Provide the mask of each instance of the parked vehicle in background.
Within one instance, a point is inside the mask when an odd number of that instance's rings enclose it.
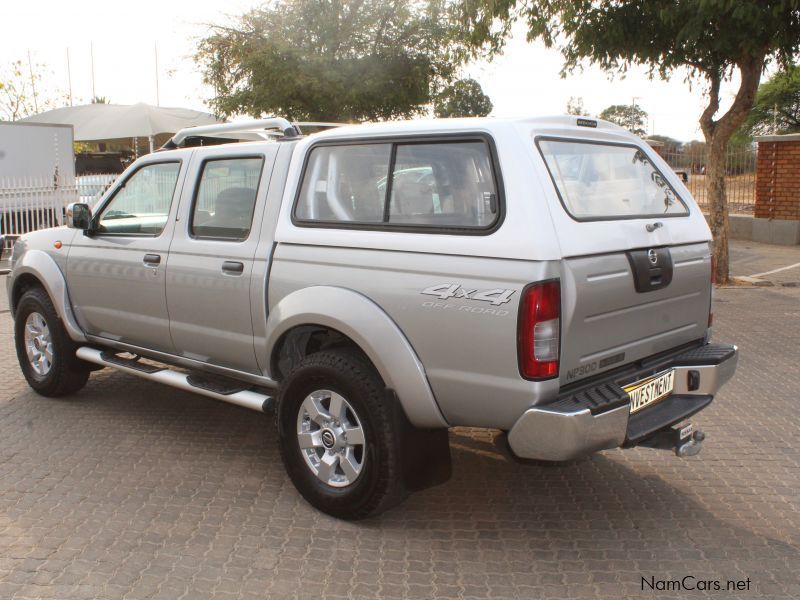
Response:
[[[78,197],[75,187],[75,173],[73,151],[73,131],[71,126],[30,123],[14,123],[0,122],[0,233],[5,234],[7,243],[26,232],[62,224],[64,209],[68,203],[76,201]]]
[[[679,457],[699,453],[704,436],[687,420],[708,405],[736,369],[737,347],[712,343],[710,232],[703,215],[674,172],[643,141],[613,124],[582,118],[556,117],[514,120],[482,119],[415,121],[344,127],[305,137],[283,118],[179,131],[164,150],[136,160],[93,209],[86,204],[70,205],[66,227],[28,234],[15,244],[8,286],[19,364],[31,388],[48,397],[79,391],[93,369],[107,367],[256,410],[274,409],[277,441],[289,477],[309,503],[339,518],[362,518],[392,507],[410,492],[446,481],[451,471],[447,429],[455,425],[503,429],[515,457],[563,462],[605,448],[644,446],[673,449]],[[280,140],[185,148],[185,139],[256,127],[279,130]]]
[[[75,176],[72,125],[7,122],[0,121],[0,180],[4,181],[12,178],[25,179],[47,179],[51,184],[60,181],[71,181]]]

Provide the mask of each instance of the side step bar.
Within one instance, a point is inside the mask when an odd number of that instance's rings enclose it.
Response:
[[[265,412],[271,410],[273,403],[273,397],[247,389],[241,389],[232,392],[221,387],[210,385],[208,381],[197,376],[171,370],[166,367],[162,368],[140,365],[135,361],[119,357],[109,352],[87,347],[80,347],[76,352],[76,356],[85,361],[108,367],[186,391],[192,392],[260,412]]]

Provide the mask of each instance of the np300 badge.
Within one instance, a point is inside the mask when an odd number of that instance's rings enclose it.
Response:
[[[498,306],[509,302],[514,293],[514,290],[496,288],[484,291],[480,291],[476,289],[468,289],[463,287],[459,284],[452,284],[446,283],[429,287],[419,293],[434,296],[444,300],[452,298],[482,301],[488,302],[493,305]]]

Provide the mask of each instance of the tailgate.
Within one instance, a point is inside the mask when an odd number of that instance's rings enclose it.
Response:
[[[560,379],[562,384],[567,384],[704,337],[707,330],[711,295],[709,245],[705,242],[655,248],[644,248],[590,256],[564,259],[562,269],[563,311]]]
[[[708,326],[711,291],[710,231],[703,216],[686,189],[660,157],[641,141],[624,133],[607,140],[611,133],[587,132],[584,139],[539,135],[535,140],[550,187],[547,191],[551,216],[561,249],[562,323],[559,377],[562,386],[705,337]]]

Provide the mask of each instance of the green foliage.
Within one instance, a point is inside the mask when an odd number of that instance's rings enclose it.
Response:
[[[471,41],[473,49],[494,52],[501,50],[513,21],[522,20],[528,25],[529,39],[542,39],[548,47],[559,44],[565,59],[565,71],[577,67],[584,59],[610,71],[624,70],[634,64],[646,65],[654,72],[664,76],[677,68],[686,67],[696,72],[722,72],[737,64],[742,57],[769,54],[782,60],[795,55],[800,45],[800,3],[796,0],[529,0],[462,0],[458,8],[459,18],[473,30]]]
[[[456,77],[456,68],[467,55],[457,41],[443,0],[276,0],[237,18],[231,27],[213,27],[210,34],[199,43],[196,60],[203,70],[205,81],[214,87],[216,94],[209,104],[220,115],[246,114],[254,116],[276,114],[299,120],[345,121],[391,119],[417,115]]]
[[[796,133],[800,132],[800,65],[790,65],[774,75],[766,82],[760,85],[750,114],[743,126],[744,132],[752,136],[756,135]]]
[[[439,118],[472,117],[486,116],[491,112],[493,105],[488,95],[484,93],[479,83],[473,79],[463,79],[455,82],[443,90],[434,100],[434,115]]]
[[[646,111],[635,105],[611,105],[602,111],[598,116],[598,118],[614,123],[626,129],[637,136],[644,137],[646,134],[646,127],[648,115]]]
[[[579,116],[584,116],[588,114],[583,101],[583,97],[570,97],[567,103],[566,108],[566,114],[570,115]]]

